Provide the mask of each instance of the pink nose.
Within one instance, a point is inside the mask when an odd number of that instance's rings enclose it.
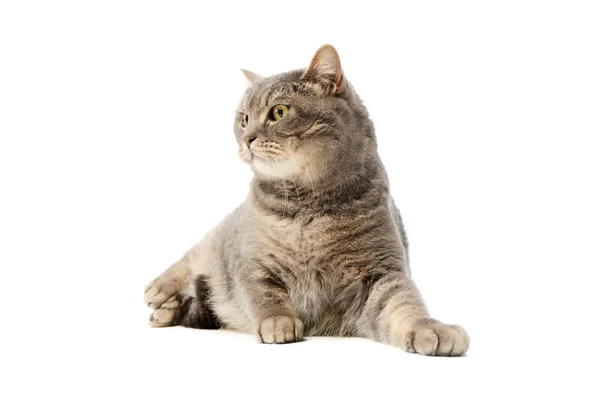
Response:
[[[256,136],[250,136],[245,138],[245,142],[248,148],[250,148],[251,144],[256,138]]]

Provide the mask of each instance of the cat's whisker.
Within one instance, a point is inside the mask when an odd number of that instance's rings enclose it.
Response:
[[[342,135],[342,133],[337,129],[332,126],[325,123],[321,123],[321,125],[326,127],[334,131],[340,135]]]
[[[294,185],[296,193],[297,193],[297,198],[299,205],[301,205],[300,196],[298,188],[294,179],[293,176],[290,176],[291,179]]]
[[[302,131],[302,135],[308,135],[316,133],[324,126],[329,126],[321,122],[321,120],[317,120],[313,122],[312,125],[303,132]]]
[[[264,145],[254,148],[254,153],[260,156],[262,155],[266,157],[272,157],[275,161],[276,157],[280,157],[285,154],[281,146],[279,147],[269,146]]]

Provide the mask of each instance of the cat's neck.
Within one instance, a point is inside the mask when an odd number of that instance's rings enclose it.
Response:
[[[376,154],[359,165],[355,165],[350,169],[331,171],[327,173],[302,179],[266,178],[255,176],[251,185],[251,195],[255,202],[264,209],[273,213],[291,217],[304,213],[323,212],[327,213],[342,209],[352,208],[354,204],[359,203],[367,197],[387,197],[388,191],[387,176],[378,156]]]

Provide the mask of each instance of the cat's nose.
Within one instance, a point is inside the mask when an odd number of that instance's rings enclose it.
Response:
[[[251,144],[256,138],[256,136],[249,136],[245,138],[245,141],[248,148],[250,148]]]

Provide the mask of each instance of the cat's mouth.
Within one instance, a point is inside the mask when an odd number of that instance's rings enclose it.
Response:
[[[249,148],[246,146],[240,146],[238,154],[243,161],[251,165],[255,173],[264,176],[280,179],[293,177],[299,175],[301,171],[301,162],[287,154],[275,145],[271,145],[266,147],[253,145]]]
[[[257,152],[251,150],[250,153],[252,159],[258,159],[262,160],[266,162],[272,162],[284,160],[286,158],[280,157],[274,157],[273,155],[269,155],[261,154]]]
[[[274,146],[267,146],[261,145],[257,146],[251,145],[249,148],[250,153],[254,156],[267,160],[280,160],[286,158],[286,153],[281,149]]]
[[[283,154],[269,150],[264,150],[259,148],[255,149],[251,147],[249,151],[252,160],[257,159],[261,160],[265,162],[281,162],[289,158],[284,154]]]

